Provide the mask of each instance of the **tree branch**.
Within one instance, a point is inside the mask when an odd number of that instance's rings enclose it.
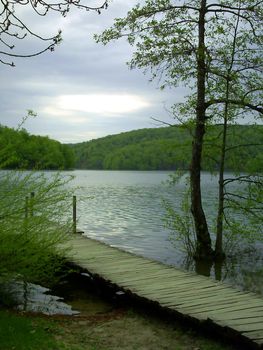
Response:
[[[224,104],[226,103],[236,105],[242,107],[247,107],[252,110],[259,112],[261,114],[263,114],[263,107],[262,107],[259,105],[253,105],[242,100],[223,99],[223,98],[221,99],[217,99],[211,100],[206,102],[206,108],[210,107],[211,105],[218,104]]]
[[[31,30],[29,27],[20,17],[19,7],[30,7],[34,10],[36,14],[43,17],[48,14],[49,11],[57,12],[65,17],[69,11],[71,7],[76,7],[76,8],[95,11],[100,14],[102,9],[107,9],[108,5],[108,0],[97,0],[100,4],[97,6],[89,6],[83,3],[83,0],[48,1],[40,0],[0,0],[1,5],[2,3],[0,17],[2,20],[0,23],[0,42],[4,48],[0,51],[0,55],[9,56],[7,57],[23,58],[34,57],[40,55],[48,50],[53,51],[56,45],[58,45],[61,41],[61,30],[56,35],[47,38]],[[19,40],[23,40],[28,34],[29,38],[34,37],[40,41],[47,42],[47,47],[32,54],[22,54],[9,52],[9,50],[13,50],[15,46],[12,41]],[[14,67],[14,63],[0,59],[0,63],[2,63]]]

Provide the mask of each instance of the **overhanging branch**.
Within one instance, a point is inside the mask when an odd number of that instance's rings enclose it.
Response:
[[[234,105],[241,107],[246,107],[252,110],[256,111],[261,114],[263,114],[263,107],[260,105],[254,105],[250,103],[246,102],[242,100],[222,99],[224,98],[220,99],[214,99],[206,102],[206,109],[211,106],[215,104],[226,104],[226,103]]]

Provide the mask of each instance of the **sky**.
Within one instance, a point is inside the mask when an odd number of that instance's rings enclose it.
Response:
[[[125,16],[128,10],[137,3],[137,0],[114,0],[107,9],[100,14],[77,10],[71,11],[65,19],[58,14],[51,13],[44,17],[35,16],[30,6],[25,7],[18,13],[33,31],[45,35],[54,35],[61,28],[63,41],[53,52],[48,52],[34,58],[26,59],[16,59],[14,68],[1,64],[0,69],[1,79],[0,90],[0,124],[16,128],[27,114],[27,110],[33,110],[38,116],[28,118],[22,126],[30,133],[46,136],[64,143],[77,143],[113,134],[137,129],[158,127],[162,125],[154,121],[153,117],[168,123],[173,123],[169,109],[172,104],[182,99],[184,94],[183,90],[174,90],[170,89],[163,91],[158,90],[158,82],[149,82],[150,75],[145,74],[140,70],[129,70],[127,63],[131,58],[133,48],[123,39],[104,45],[95,43],[92,35],[100,33],[106,28],[113,24],[114,18]],[[19,42],[17,48],[24,52],[33,52],[41,43],[26,39]]]

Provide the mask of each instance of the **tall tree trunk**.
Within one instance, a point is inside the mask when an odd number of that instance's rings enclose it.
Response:
[[[225,161],[226,145],[227,125],[228,107],[228,103],[226,103],[225,106],[224,115],[224,119],[223,132],[221,150],[220,162],[219,177],[218,201],[217,224],[216,241],[215,248],[215,256],[217,260],[222,260],[226,257],[223,251],[223,226],[224,204],[224,177]]]
[[[227,72],[226,78],[225,101],[224,110],[223,119],[224,117],[223,131],[220,160],[219,179],[218,207],[217,220],[216,245],[215,243],[215,256],[217,260],[222,260],[225,258],[225,254],[223,250],[223,227],[224,205],[224,176],[225,164],[226,150],[227,134],[229,115],[229,100],[230,90],[231,74],[233,67],[234,62],[236,45],[237,33],[240,20],[239,13],[240,15],[240,9],[239,9],[233,37],[232,51],[230,65]]]
[[[197,71],[197,96],[196,117],[195,132],[192,147],[192,157],[190,173],[191,187],[191,211],[194,219],[197,242],[197,246],[195,254],[195,258],[199,260],[211,260],[213,257],[213,250],[211,244],[211,240],[205,215],[202,206],[201,183],[201,165],[203,142],[205,131],[205,114],[206,110],[205,99],[205,76],[206,72],[205,53],[205,24],[206,4],[206,0],[202,0],[200,4],[199,21],[199,41],[198,48]]]

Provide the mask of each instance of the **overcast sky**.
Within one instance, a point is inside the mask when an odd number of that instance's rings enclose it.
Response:
[[[12,127],[16,127],[27,113],[28,108],[37,112],[37,117],[28,119],[24,126],[31,134],[45,135],[65,143],[74,143],[131,130],[143,128],[156,127],[152,117],[171,122],[172,120],[167,110],[172,103],[181,99],[184,94],[181,90],[174,91],[170,90],[162,91],[158,90],[157,82],[149,83],[149,77],[138,70],[129,70],[126,63],[131,57],[132,49],[125,40],[119,40],[105,46],[95,43],[93,35],[112,25],[114,18],[124,16],[127,12],[138,0],[116,0],[110,3],[110,7],[99,16],[98,13],[73,10],[65,19],[57,14],[50,14],[44,18],[33,16],[32,9],[28,6],[21,14],[33,30],[41,34],[55,34],[58,29],[62,29],[63,42],[56,48],[55,52],[48,52],[35,58],[15,60],[16,68],[1,65],[0,106],[0,123]],[[38,43],[23,41],[21,49],[31,53]]]

